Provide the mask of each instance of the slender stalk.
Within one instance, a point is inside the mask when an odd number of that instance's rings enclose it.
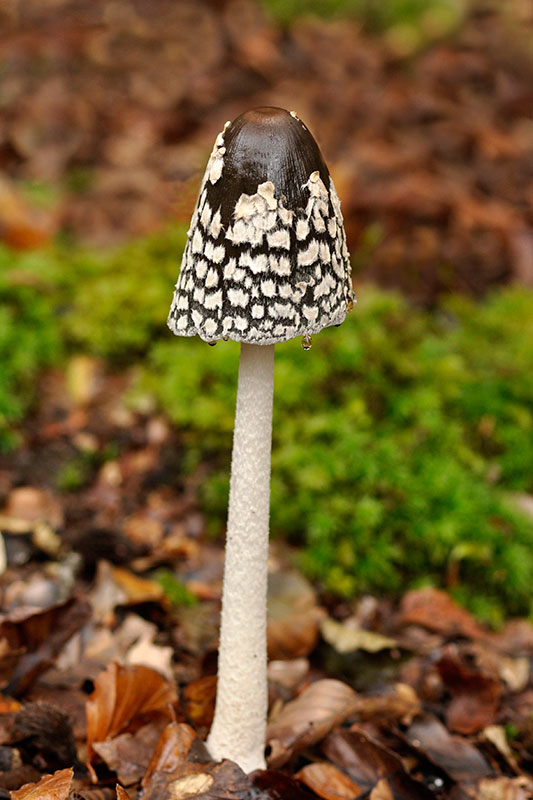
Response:
[[[242,343],[240,360],[234,433],[222,603],[217,694],[214,721],[206,743],[211,755],[218,760],[226,758],[236,761],[245,772],[265,767],[264,752],[267,707],[266,646],[266,610],[272,416],[274,345],[262,346]]]

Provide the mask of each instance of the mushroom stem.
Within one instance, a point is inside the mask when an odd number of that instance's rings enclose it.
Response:
[[[214,721],[206,744],[210,752],[216,760],[226,758],[235,761],[246,772],[265,767],[264,752],[267,705],[266,648],[266,612],[272,416],[274,345],[263,346],[243,343],[241,347],[234,434],[223,588],[216,703]]]

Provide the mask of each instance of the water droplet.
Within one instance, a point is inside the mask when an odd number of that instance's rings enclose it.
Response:
[[[217,341],[209,341],[207,342],[209,346],[214,347],[217,343]]]
[[[302,348],[307,351],[311,349],[312,345],[312,339],[311,335],[307,334],[305,334],[302,339]]]

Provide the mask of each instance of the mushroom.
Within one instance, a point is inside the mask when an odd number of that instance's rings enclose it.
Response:
[[[224,570],[216,707],[207,746],[213,758],[235,760],[245,772],[265,767],[264,753],[267,706],[266,608],[274,345],[301,335],[304,349],[311,347],[311,336],[325,327],[340,324],[353,304],[349,258],[338,197],[315,139],[295,113],[269,106],[247,111],[225,127],[216,140],[199,193],[168,320],[169,327],[176,335],[199,336],[212,345],[221,339],[241,342]]]

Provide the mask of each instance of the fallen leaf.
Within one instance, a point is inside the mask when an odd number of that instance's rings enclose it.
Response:
[[[414,779],[407,773],[404,764],[397,754],[380,742],[358,725],[354,725],[348,730],[337,730],[332,732],[323,743],[322,748],[325,755],[365,790],[374,788],[385,777],[395,800],[433,800],[434,795],[424,784]]]
[[[111,770],[115,772],[119,780],[126,786],[131,786],[142,778],[145,773],[153,753],[162,733],[164,722],[160,720],[157,722],[149,723],[133,733],[125,733],[106,741],[93,743],[93,748]]]
[[[339,654],[350,653],[360,649],[370,653],[378,652],[384,649],[389,649],[397,647],[397,643],[395,640],[375,632],[351,626],[328,617],[320,622],[320,631],[325,641],[333,647]]]
[[[189,726],[183,723],[170,722],[164,729],[157,743],[142,780],[142,786],[143,792],[149,793],[154,790],[153,781],[163,775],[172,775],[186,761],[190,748],[196,737],[195,731]]]
[[[502,759],[506,765],[513,773],[518,774],[520,771],[510,747],[504,726],[499,725],[490,725],[482,731],[481,736],[483,741],[487,742],[493,748],[495,753]]]
[[[73,775],[73,768],[56,771],[53,775],[44,775],[39,782],[26,785],[10,793],[11,800],[66,800],[69,796]]]
[[[93,744],[112,739],[140,720],[145,720],[147,715],[156,717],[170,719],[172,715],[172,708],[177,702],[177,695],[174,685],[153,669],[139,665],[123,666],[113,662],[95,681],[94,690],[86,704],[87,726],[87,761],[91,762],[94,751]]]
[[[493,779],[485,779],[481,780],[478,786],[478,791],[477,800],[530,800],[533,795],[533,783],[526,777],[509,778],[504,777]]]
[[[371,792],[369,800],[395,800],[388,782],[384,779],[381,779],[376,785]]]
[[[380,778],[385,777],[399,771],[405,771],[400,758],[390,750],[382,745],[358,726],[352,726],[351,730],[338,730],[330,734],[324,742],[322,748],[325,755],[342,770],[346,771],[353,780],[365,790],[372,788]]]
[[[171,782],[168,787],[169,793],[173,800],[182,800],[206,793],[213,785],[215,778],[210,773],[201,772],[195,774],[183,776]]]
[[[101,619],[106,619],[114,610],[117,606],[138,604],[148,602],[162,602],[164,595],[162,587],[157,583],[137,576],[125,569],[113,566],[105,560],[100,560],[98,564],[97,573],[94,586],[89,596],[96,616]]]
[[[116,796],[117,800],[130,800],[130,798],[128,794],[125,789],[121,786],[117,784],[116,789]]]
[[[415,720],[407,730],[406,735],[413,747],[418,750],[449,775],[454,781],[470,781],[492,775],[492,770],[488,763],[477,748],[465,738],[450,735],[442,723],[433,716],[427,715]]]
[[[400,722],[408,725],[420,711],[421,706],[419,698],[412,687],[403,683],[398,683],[382,694],[373,696],[358,696],[357,715],[362,721],[369,720],[375,722]]]
[[[322,679],[307,688],[295,699],[286,704],[277,716],[268,723],[267,730],[267,743],[270,749],[270,754],[267,760],[270,766],[276,768],[287,762],[294,753],[322,739],[337,724],[343,721],[353,713],[357,703],[356,693],[347,685],[334,679]]]
[[[13,520],[28,523],[36,523],[41,522],[48,523],[53,529],[60,529],[64,523],[64,517],[62,504],[50,490],[27,486],[23,486],[11,490],[4,509],[4,514]]]
[[[449,637],[460,635],[469,638],[485,638],[487,634],[468,611],[458,605],[443,591],[430,587],[408,592],[402,599],[400,613],[400,619],[403,624],[417,624]]]
[[[500,681],[492,676],[483,674],[479,669],[470,669],[461,658],[460,653],[452,646],[445,648],[437,664],[440,675],[445,686],[452,698],[446,713],[447,726],[452,730],[465,735],[479,732],[494,721],[498,708],[501,691]]]
[[[0,615],[0,642],[4,639],[8,644],[11,651],[17,652],[17,656],[14,660],[7,685],[8,692],[15,695],[21,695],[44,670],[50,667],[69,638],[86,623],[91,613],[90,605],[85,599],[74,597],[67,601],[44,610],[18,608],[7,614]],[[5,671],[0,663],[0,674]],[[3,682],[6,686],[7,676]]]
[[[501,656],[499,663],[499,675],[511,692],[520,692],[528,686],[531,670],[529,657],[523,656],[514,658],[510,656]]]
[[[307,765],[297,772],[294,777],[301,781],[322,798],[325,800],[352,800],[362,794],[363,790],[352,781],[348,776],[333,765],[325,762],[317,762]]]

